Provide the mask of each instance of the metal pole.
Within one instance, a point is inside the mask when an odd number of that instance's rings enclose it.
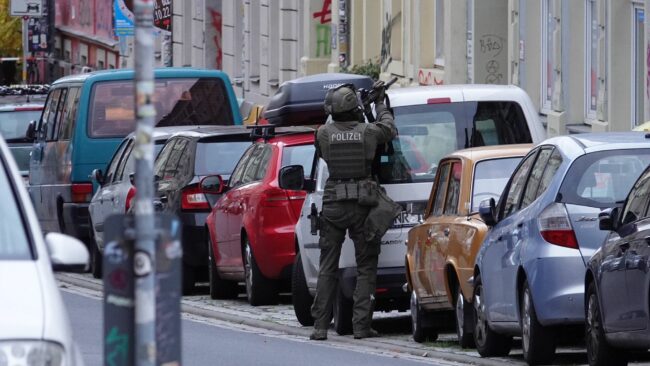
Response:
[[[23,51],[22,74],[22,83],[27,85],[27,58],[29,45],[28,32],[28,19],[25,15],[22,19],[22,39]]]
[[[136,175],[135,179],[136,189],[135,205],[136,241],[134,259],[135,289],[135,340],[136,366],[154,366],[156,362],[155,313],[156,315],[155,296],[155,241],[153,201],[153,149],[152,134],[156,112],[152,100],[154,89],[154,38],[153,17],[154,5],[153,0],[134,0],[135,18],[135,97],[137,124],[134,151],[136,158]]]

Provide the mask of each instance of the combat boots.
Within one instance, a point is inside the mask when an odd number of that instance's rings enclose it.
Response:
[[[327,340],[327,329],[322,329],[314,328],[313,332],[312,333],[309,338],[311,339],[309,340]]]
[[[354,333],[354,339],[358,339],[369,338],[379,337],[379,333],[375,330],[371,328],[368,328],[370,329]]]

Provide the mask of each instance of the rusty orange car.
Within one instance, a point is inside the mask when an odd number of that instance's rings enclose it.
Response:
[[[456,328],[460,345],[464,348],[473,346],[473,310],[471,304],[473,289],[470,282],[475,259],[488,228],[478,214],[479,203],[486,199],[493,198],[498,201],[502,191],[515,168],[533,145],[527,144],[518,145],[479,147],[462,150],[449,154],[440,161],[425,213],[423,222],[412,228],[408,234],[406,257],[407,286],[411,293],[410,302],[413,338],[418,342],[437,339],[439,325],[443,323],[441,315],[455,312]]]

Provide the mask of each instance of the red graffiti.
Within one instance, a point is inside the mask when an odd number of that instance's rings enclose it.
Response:
[[[320,18],[320,24],[330,23],[331,21],[331,0],[324,0],[322,8],[320,12],[317,12],[313,13],[313,18]]]
[[[222,32],[222,14],[215,10],[210,10],[211,15],[212,19],[212,23],[211,23],[215,30],[216,34],[213,38],[216,48],[216,69],[222,69],[222,46],[221,42]]]
[[[433,76],[431,71],[427,71],[425,75],[425,70],[421,69],[420,68],[418,75],[418,83],[423,86],[428,85],[440,85],[444,84],[444,80],[439,80],[434,76]]]

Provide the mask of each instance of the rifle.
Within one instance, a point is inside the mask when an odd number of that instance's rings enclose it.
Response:
[[[375,118],[372,113],[371,104],[375,102],[379,93],[382,88],[385,90],[387,89],[399,79],[395,77],[389,81],[389,82],[376,87],[370,89],[366,89],[362,88],[358,89],[359,95],[364,108],[364,113],[366,117],[369,122],[375,122]]]

